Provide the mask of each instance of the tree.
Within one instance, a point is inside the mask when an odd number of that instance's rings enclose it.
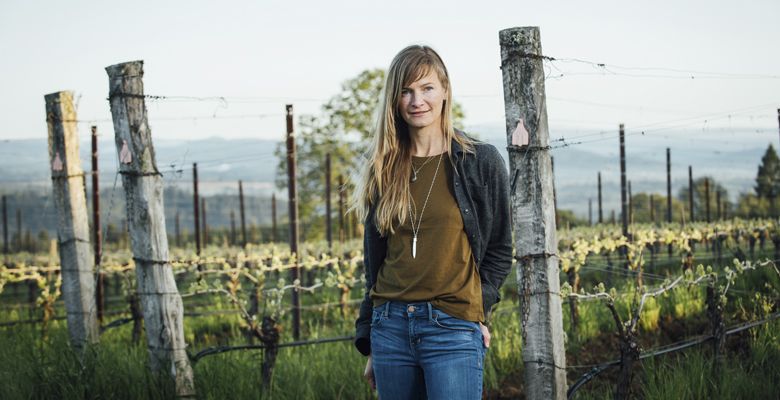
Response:
[[[354,174],[368,148],[373,129],[375,111],[379,103],[385,79],[385,71],[381,69],[364,70],[355,77],[344,82],[340,93],[334,96],[322,106],[320,115],[304,115],[299,117],[295,128],[296,136],[298,210],[302,240],[316,240],[325,238],[325,164],[326,154],[331,153],[332,200],[332,211],[336,216],[338,208],[338,175],[344,175],[346,190],[351,193],[352,187],[350,177]],[[277,188],[282,189],[287,187],[286,145],[281,141],[277,146],[275,154],[278,158],[276,181]],[[453,102],[453,116],[455,127],[461,127],[464,116],[462,108],[459,103]],[[331,218],[335,228],[339,218]]]
[[[648,223],[652,222],[650,215],[650,194],[642,192],[631,195],[632,211],[632,223]],[[656,193],[653,196],[653,212],[656,223],[666,222],[667,202],[667,197]],[[683,207],[683,203],[673,197],[672,202],[672,213],[676,221],[680,221],[679,216],[680,211]],[[687,205],[687,188],[686,191],[686,201],[684,204]],[[716,207],[711,210],[715,211]]]
[[[758,197],[767,199],[769,202],[771,215],[775,217],[775,201],[780,191],[780,159],[777,154],[772,145],[770,144],[765,153],[758,168],[755,190]]]
[[[583,218],[578,218],[572,210],[564,209],[557,209],[557,213],[559,222],[559,226],[557,226],[557,229],[571,228],[579,226],[588,226],[588,221]]]
[[[706,193],[705,180],[709,178],[709,198],[710,220],[717,220],[717,193],[720,192],[720,196],[725,211],[730,214],[731,205],[728,201],[728,193],[727,189],[711,177],[701,177],[693,180],[694,192],[694,216],[697,221],[706,221]],[[679,190],[677,199],[685,205],[686,221],[689,216],[689,188],[686,186]]]
[[[736,216],[738,217],[750,219],[766,217],[770,212],[770,208],[769,199],[764,197],[759,197],[755,194],[751,193],[741,193],[739,197],[735,212]]]

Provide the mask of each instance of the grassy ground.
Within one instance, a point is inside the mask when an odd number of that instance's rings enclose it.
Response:
[[[69,349],[64,321],[50,322],[44,338],[39,324],[0,328],[0,348],[3,352],[0,373],[0,399],[153,399],[172,398],[173,390],[167,379],[148,373],[145,341],[131,342],[131,324],[106,331],[101,337],[101,343],[89,349],[82,359]],[[365,360],[347,341],[317,345],[280,349],[271,388],[262,388],[260,375],[263,353],[259,351],[230,352],[201,359],[194,366],[198,397],[202,399],[369,399],[375,397],[361,378]],[[637,363],[632,394],[643,399],[706,399],[719,397],[725,399],[780,399],[780,321],[729,337],[720,373],[712,375],[713,358],[708,345]],[[493,340],[485,366],[485,387],[489,398],[522,398],[524,380],[521,357],[521,337],[513,273],[503,289],[503,299],[494,315]],[[676,290],[669,295],[649,302],[643,314],[639,337],[642,347],[646,350],[708,332],[703,287]],[[568,304],[564,302],[564,322],[567,335],[567,365],[571,367],[600,363],[618,358],[613,321],[606,307],[596,301],[579,305],[581,324],[574,333],[570,321]],[[776,304],[754,296],[757,290],[776,297],[765,285],[780,287],[777,277],[766,271],[748,272],[735,286],[725,312],[727,325],[757,319],[777,310]],[[192,354],[209,346],[246,343],[237,315],[213,315],[185,318],[185,335]],[[303,337],[309,339],[352,335],[355,310],[353,305],[345,318],[338,307],[304,311]],[[612,368],[577,391],[577,399],[611,399],[617,368]],[[185,311],[231,310],[227,299],[212,296],[185,301]],[[0,322],[28,318],[25,308],[4,307],[0,312]],[[588,287],[607,279],[604,271],[584,269],[582,274],[583,286]],[[339,301],[337,292],[324,292],[315,296],[301,296],[307,304]],[[282,343],[292,341],[288,316],[281,318]],[[568,374],[568,384],[575,382],[588,369],[572,368]],[[674,266],[659,263],[650,273],[663,275]],[[630,296],[617,305],[624,318],[628,317]],[[620,292],[631,293],[632,287],[613,279]],[[125,307],[120,295],[114,307]],[[3,305],[13,302],[3,294]],[[353,299],[361,295],[355,291]]]

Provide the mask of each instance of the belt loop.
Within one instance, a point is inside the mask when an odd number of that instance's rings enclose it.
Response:
[[[434,320],[433,315],[432,305],[431,302],[427,302],[428,314],[429,321],[433,321]]]
[[[385,304],[385,308],[383,312],[383,317],[386,318],[388,317],[390,305],[391,301],[388,300]]]

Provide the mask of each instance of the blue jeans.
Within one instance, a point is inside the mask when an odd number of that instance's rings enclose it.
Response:
[[[380,400],[430,399],[435,400],[474,400],[482,398],[483,366],[486,349],[483,344],[483,336],[478,322],[466,321],[449,315],[426,302],[409,304],[397,302],[388,302],[374,308],[371,323],[371,350],[374,375]]]

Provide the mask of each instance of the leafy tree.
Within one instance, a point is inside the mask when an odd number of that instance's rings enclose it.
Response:
[[[564,209],[558,209],[557,212],[559,223],[556,229],[566,229],[575,227],[580,226],[588,226],[588,220],[583,218],[578,218],[572,210]]]
[[[749,219],[766,217],[770,212],[770,203],[768,198],[760,197],[753,193],[741,193],[737,203],[735,212],[736,216]]]
[[[355,77],[344,82],[341,88],[341,92],[334,96],[322,106],[320,115],[309,115],[299,116],[296,128],[297,185],[300,231],[301,240],[316,240],[325,238],[325,164],[326,154],[331,153],[331,191],[332,219],[334,240],[338,239],[338,212],[339,206],[338,177],[343,176],[346,195],[352,190],[351,177],[356,171],[369,145],[374,123],[374,114],[379,102],[385,78],[385,71],[381,69],[364,70]],[[280,190],[287,187],[286,143],[282,142],[277,145],[275,154],[278,158],[276,178],[276,185]],[[453,117],[455,126],[461,127],[464,115],[460,104],[453,102]],[[346,219],[344,225],[349,225]]]
[[[721,209],[730,215],[731,206],[728,200],[728,191],[712,177],[701,177],[693,181],[694,191],[693,195],[694,209],[694,218],[698,221],[706,221],[706,189],[705,180],[709,179],[709,198],[710,220],[717,220],[717,194],[719,191],[723,209]],[[687,186],[680,189],[678,193],[677,199],[684,204],[686,213],[685,217],[686,221],[689,219],[690,211],[688,206],[689,202],[689,189]]]
[[[770,207],[770,211],[773,216],[775,215],[775,201],[780,191],[780,159],[777,154],[772,145],[770,144],[765,153],[758,168],[755,190],[758,197],[768,199]]]
[[[649,223],[653,221],[650,210],[650,194],[642,192],[632,195],[631,203],[632,207],[632,223]],[[653,196],[653,216],[656,223],[666,222],[667,210],[667,197],[656,193],[651,196]],[[686,209],[687,202],[683,204],[680,200],[672,197],[672,215],[673,221],[680,222],[680,211]],[[688,220],[688,215],[685,215],[685,219]]]

